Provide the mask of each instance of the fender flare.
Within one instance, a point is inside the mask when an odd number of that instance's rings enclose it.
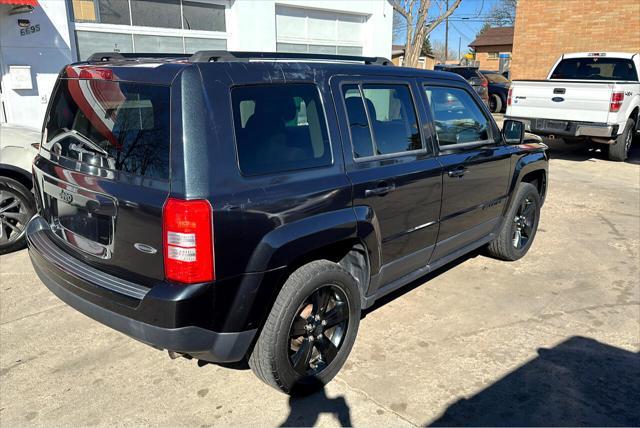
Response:
[[[350,240],[360,240],[365,246],[367,251],[370,255],[370,270],[375,266],[379,267],[379,245],[376,240],[375,227],[371,220],[375,221],[370,213],[365,210],[350,207],[319,214],[289,223],[277,228],[265,235],[256,247],[248,263],[246,272],[262,272],[280,268],[288,265],[303,255],[330,245]]]
[[[508,193],[508,200],[504,207],[503,216],[504,216],[510,207],[514,196],[518,187],[522,181],[523,177],[534,171],[543,171],[545,179],[545,183],[548,179],[548,157],[544,149],[537,151],[533,151],[525,154],[518,159],[514,167]],[[542,199],[544,200],[544,195],[542,195]],[[545,186],[545,194],[546,192],[546,184]]]

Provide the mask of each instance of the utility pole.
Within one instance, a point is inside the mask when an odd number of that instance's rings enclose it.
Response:
[[[448,31],[449,29],[448,16],[445,21],[445,57],[444,55],[446,65],[448,58]],[[446,0],[446,7],[445,11],[449,9],[449,0]]]

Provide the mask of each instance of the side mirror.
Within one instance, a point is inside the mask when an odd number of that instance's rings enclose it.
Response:
[[[524,139],[525,126],[522,122],[513,120],[504,120],[503,126],[502,133],[504,139],[507,144],[512,144],[516,145],[522,143]]]

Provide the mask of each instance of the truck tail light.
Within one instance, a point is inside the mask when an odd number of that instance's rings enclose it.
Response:
[[[610,112],[618,112],[620,109],[623,103],[624,99],[624,92],[613,92],[611,96],[610,107]]]
[[[510,106],[512,105],[512,96],[513,88],[511,87],[509,87],[507,99],[507,105]]]
[[[215,271],[212,226],[212,208],[207,200],[185,200],[169,198],[163,209],[164,258],[165,276],[167,280],[188,284],[215,280]]]

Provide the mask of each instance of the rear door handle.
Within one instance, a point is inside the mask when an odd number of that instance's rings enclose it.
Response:
[[[469,170],[465,167],[461,166],[453,170],[448,171],[448,176],[451,177],[461,177]]]
[[[365,197],[378,196],[382,196],[395,190],[395,184],[391,184],[385,185],[384,184],[372,189],[366,189],[365,192]]]

